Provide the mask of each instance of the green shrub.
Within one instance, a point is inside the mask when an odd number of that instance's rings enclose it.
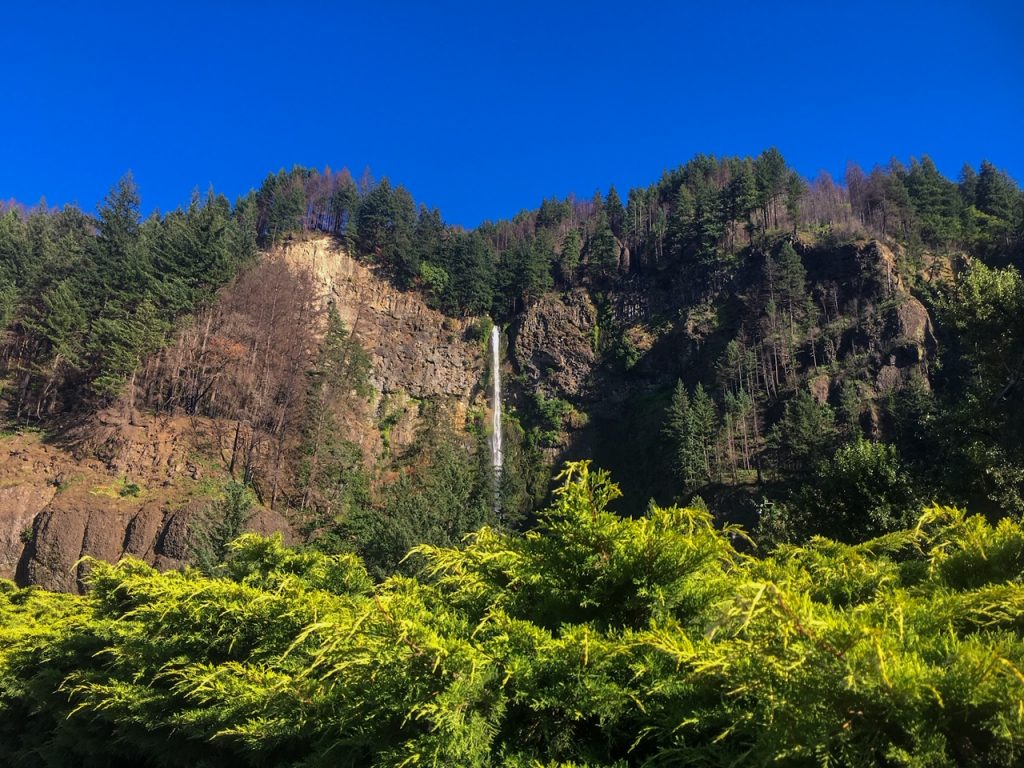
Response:
[[[215,765],[250,766],[683,766],[687,765],[1008,766],[1024,762],[1024,529],[1012,519],[992,524],[950,508],[929,509],[914,527],[853,546],[821,538],[756,559],[733,548],[739,529],[717,530],[704,510],[652,507],[644,517],[623,520],[606,507],[619,493],[605,473],[569,464],[553,502],[533,531],[521,536],[481,527],[461,548],[422,546],[414,550],[424,565],[418,576],[395,576],[375,587],[356,556],[290,551],[277,540],[244,535],[233,543],[218,579],[193,571],[160,573],[136,560],[90,564],[90,591],[83,598],[0,585],[0,765],[138,766]]]

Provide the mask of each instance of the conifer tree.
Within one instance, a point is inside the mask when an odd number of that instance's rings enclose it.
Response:
[[[569,230],[563,238],[560,256],[558,260],[559,270],[562,280],[567,286],[571,287],[575,284],[576,274],[579,267],[582,247],[579,231],[575,228]]]
[[[976,203],[978,210],[1007,222],[1011,222],[1014,217],[1014,184],[1008,177],[988,161],[982,161],[977,179],[976,192]]]
[[[588,242],[589,264],[592,271],[601,276],[610,276],[617,271],[619,262],[619,250],[615,237],[609,224],[607,215],[602,210],[597,217],[596,227]]]
[[[702,456],[704,476],[707,480],[711,480],[716,467],[715,443],[718,431],[719,417],[715,403],[705,390],[702,384],[698,383],[695,389],[691,405],[691,421],[694,440],[699,447]]]
[[[964,163],[961,170],[958,187],[964,207],[970,207],[976,205],[977,189],[977,174],[969,163]]]
[[[701,444],[687,390],[680,379],[675,387],[665,421],[663,432],[669,443],[672,457],[673,467],[681,479],[684,489],[689,490],[698,486],[706,474],[706,467],[704,451]]]
[[[625,223],[626,213],[621,200],[613,184],[609,190],[604,206],[609,226],[615,237],[621,240],[624,236],[625,232]]]

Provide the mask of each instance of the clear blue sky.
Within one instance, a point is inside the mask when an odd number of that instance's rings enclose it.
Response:
[[[6,3],[0,16],[0,53],[4,74],[0,103],[0,199],[77,203],[89,211],[123,172],[133,170],[146,208],[171,209],[211,185],[233,198],[258,185],[266,173],[295,164],[371,171],[406,185],[418,200],[441,208],[447,220],[469,226],[537,205],[542,197],[647,184],[696,153],[753,154],[773,144],[806,177],[825,169],[840,177],[848,160],[865,166],[929,153],[943,173],[955,177],[962,162],[989,159],[1024,183],[1024,13],[1019,2],[642,2],[294,2]]]

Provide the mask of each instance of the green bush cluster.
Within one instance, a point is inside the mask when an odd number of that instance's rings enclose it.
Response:
[[[416,551],[425,564],[418,577],[395,576],[375,586],[358,557],[287,550],[278,540],[246,535],[236,541],[222,576],[210,579],[197,571],[159,573],[135,560],[92,564],[89,593],[80,598],[0,585],[0,765],[5,766],[646,766],[805,765],[894,766],[1015,765],[1024,760],[1024,529],[1008,519],[995,526],[950,508],[931,508],[914,527],[854,546],[818,539],[757,558],[736,550],[737,529],[718,530],[703,510],[652,507],[642,519],[622,519],[606,509],[619,492],[605,473],[569,464],[553,502],[534,531],[522,536],[481,528],[459,548],[420,546]]]

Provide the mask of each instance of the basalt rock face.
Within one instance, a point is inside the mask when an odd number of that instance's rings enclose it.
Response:
[[[12,578],[26,546],[34,535],[34,521],[48,505],[56,493],[56,488],[51,485],[34,485],[28,483],[0,489],[0,577]]]
[[[203,504],[192,504],[170,510],[161,500],[140,504],[124,503],[98,503],[94,500],[83,500],[77,493],[56,498],[37,515],[14,572],[0,573],[0,577],[12,577],[21,585],[34,584],[55,591],[75,592],[84,590],[88,564],[81,559],[90,558],[114,562],[125,556],[134,556],[162,570],[184,567],[193,560],[191,518],[203,511]],[[245,529],[265,535],[280,534],[289,544],[297,541],[287,520],[273,510],[261,509],[246,524]]]
[[[895,253],[883,243],[873,240],[845,246],[831,251],[811,249],[802,254],[808,269],[808,277],[817,283],[819,308],[827,318],[849,318],[846,329],[834,339],[832,354],[841,359],[860,356],[864,358],[863,369],[872,381],[875,395],[880,396],[916,381],[928,387],[928,365],[935,352],[936,342],[932,321],[925,306],[912,295],[899,273]]]
[[[594,349],[594,333],[597,320],[597,313],[588,295],[581,289],[562,295],[550,294],[540,299],[525,312],[515,328],[511,351],[512,360],[518,371],[524,375],[530,387],[543,392],[548,396],[573,397],[584,393],[597,361]]]
[[[321,301],[334,303],[344,324],[370,355],[373,365],[371,383],[378,392],[385,395],[402,392],[417,398],[441,395],[468,402],[480,385],[484,363],[479,342],[469,339],[475,328],[475,320],[450,318],[428,306],[419,295],[397,289],[367,266],[354,260],[330,238],[320,237],[287,244],[282,249],[283,256],[294,269],[310,271],[318,287]]]
[[[346,328],[369,355],[372,366],[370,381],[375,393],[368,401],[356,403],[342,425],[344,437],[360,446],[367,466],[373,466],[380,457],[397,452],[413,443],[422,420],[424,400],[439,402],[457,430],[466,426],[470,404],[484,402],[483,382],[486,363],[476,319],[456,319],[430,308],[418,293],[397,289],[383,274],[351,257],[333,238],[320,236],[285,243],[270,256],[281,256],[294,270],[310,274],[325,318],[327,305],[333,304]],[[388,424],[386,436],[378,426]]]
[[[46,444],[34,433],[4,437],[0,451],[0,578],[14,579],[21,585],[35,584],[50,590],[73,592],[82,590],[89,565],[81,560],[87,557],[115,561],[129,554],[162,569],[182,567],[192,559],[191,519],[204,510],[211,499],[192,488],[195,483],[187,467],[170,453],[166,462],[151,462],[162,446],[187,444],[190,436],[180,433],[182,423],[139,416],[138,432],[103,444],[118,449],[110,464],[94,458],[80,458],[85,446],[78,445],[79,457],[61,447]],[[246,529],[264,534],[279,533],[289,543],[297,540],[291,525],[280,513],[259,507],[246,524]],[[129,474],[138,485],[138,496],[123,494]]]

